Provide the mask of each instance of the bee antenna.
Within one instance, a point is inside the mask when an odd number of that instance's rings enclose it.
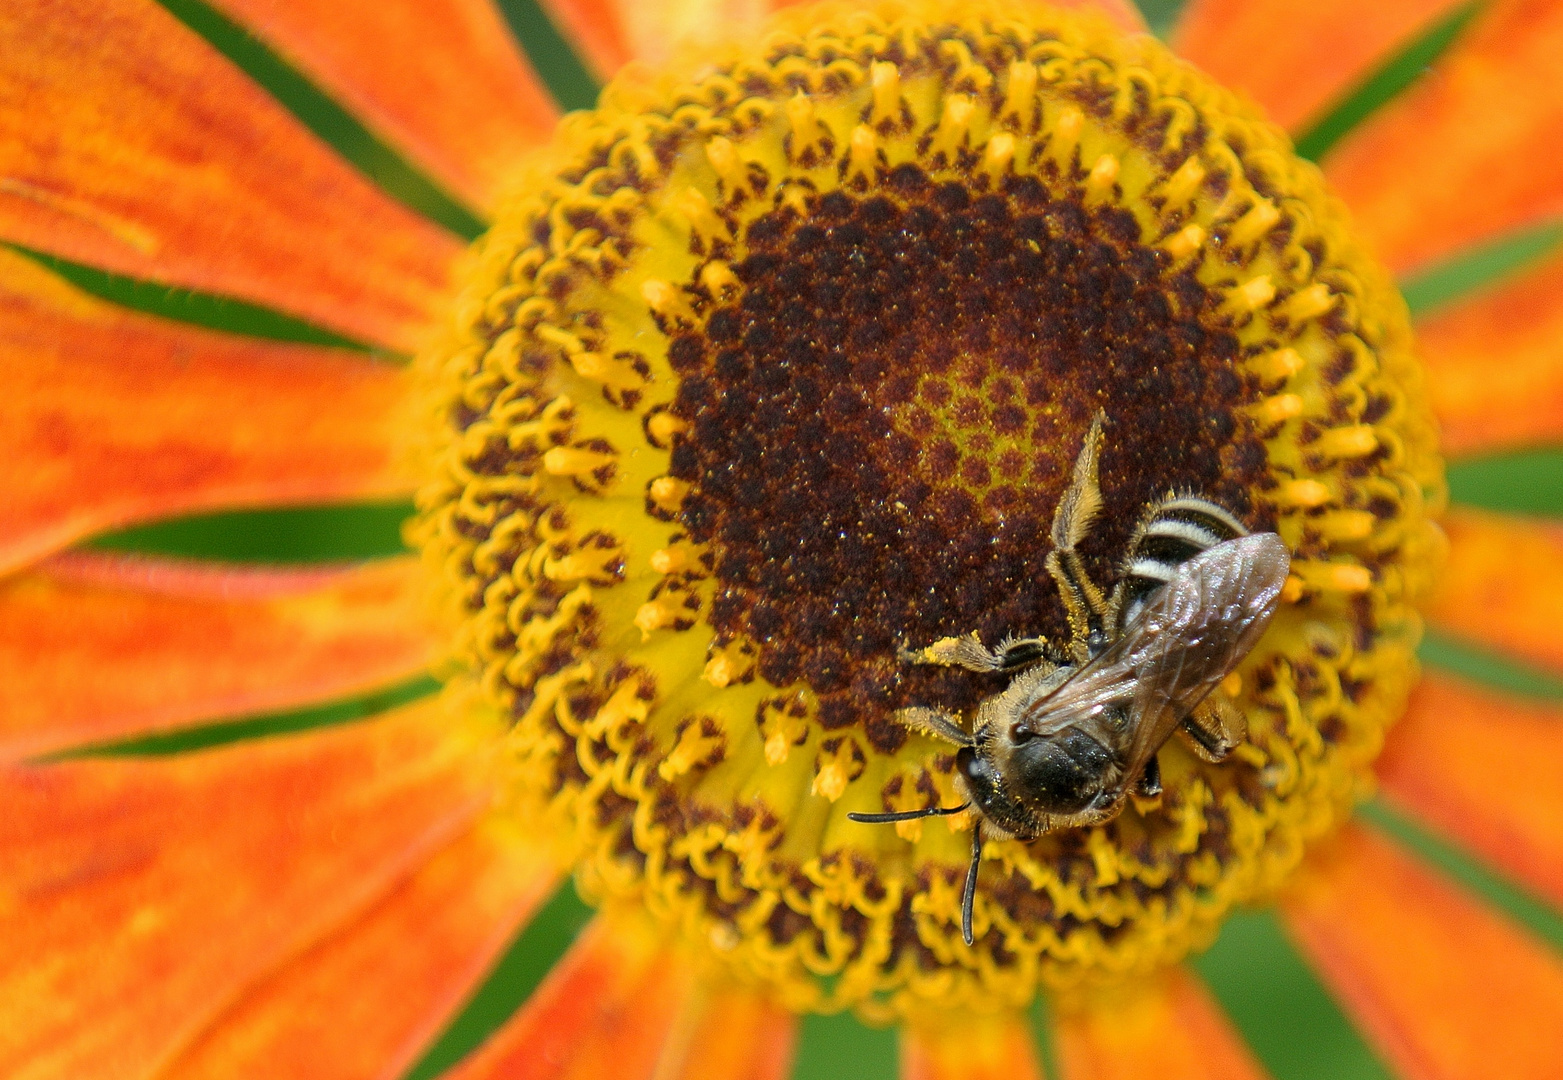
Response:
[[[973,920],[974,898],[982,849],[982,834],[981,821],[973,822],[973,835],[972,858],[964,886],[962,898],[962,930],[964,942],[969,948],[974,943]]]
[[[847,816],[849,820],[860,823],[879,824],[914,820],[934,816],[946,816],[963,812],[970,808],[970,802],[953,807],[933,807],[907,811],[886,813],[869,813],[849,812]]]

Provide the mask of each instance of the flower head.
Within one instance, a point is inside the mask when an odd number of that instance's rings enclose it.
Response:
[[[544,144],[538,87],[485,3],[460,2],[461,20],[369,12],[348,32],[308,6],[228,4],[392,145],[493,221],[442,293],[455,244],[345,168],[190,31],[144,0],[18,9],[0,78],[47,88],[53,123],[21,129],[0,187],[0,228],[13,243],[114,272],[240,296],[334,329],[289,346],[185,327],[89,299],[22,254],[3,262],[24,474],[0,547],[15,568],[106,527],[200,508],[399,493],[418,475],[421,561],[320,569],[232,568],[79,551],[56,555],[6,582],[7,746],[5,901],[26,933],[0,971],[11,1020],[0,1058],[17,1075],[384,1075],[410,1066],[508,936],[567,872],[603,912],[519,1013],[456,1071],[486,1077],[547,1061],[582,1075],[784,1075],[798,1012],[846,1010],[903,1026],[908,1075],[1024,1074],[1037,1066],[1020,1010],[1045,993],[1065,1074],[1253,1075],[1258,1066],[1181,959],[1206,947],[1237,907],[1278,898],[1293,937],[1386,1058],[1409,1075],[1460,1075],[1478,1060],[1546,1070],[1563,969],[1541,946],[1346,816],[1374,787],[1536,890],[1556,896],[1557,838],[1545,793],[1552,715],[1440,677],[1427,679],[1382,762],[1373,764],[1415,681],[1421,605],[1447,630],[1553,664],[1548,591],[1514,589],[1512,566],[1555,559],[1552,532],[1457,511],[1435,528],[1445,497],[1430,405],[1461,452],[1554,437],[1557,417],[1534,401],[1560,377],[1542,351],[1559,330],[1538,274],[1424,322],[1428,390],[1402,300],[1361,234],[1397,269],[1553,211],[1554,186],[1502,156],[1552,122],[1527,110],[1488,146],[1469,127],[1555,16],[1514,4],[1482,17],[1446,60],[1457,78],[1407,93],[1325,163],[1357,220],[1258,109],[1102,14],[954,0],[799,8],[760,26],[675,5],[611,18],[563,3],[550,9],[601,67],[643,56]],[[1274,534],[1290,556],[1274,620],[1171,713],[1130,777],[1119,773],[1149,708],[1133,698],[1049,772],[981,773],[986,743],[1037,735],[1000,725],[1005,687],[1065,681],[1147,627],[1161,582],[1242,532]],[[1418,27],[1399,9],[1333,53],[1302,32],[1255,40],[1239,12],[1210,2],[1188,12],[1180,40],[1296,127]],[[432,643],[447,690],[371,721],[168,757],[130,736],[349,694],[418,670]],[[1440,123],[1450,165],[1395,206],[1386,170],[1428,160],[1416,124]],[[1184,629],[1132,685],[1168,684],[1204,643]],[[1092,815],[1036,809],[1059,768],[1088,786],[1048,802],[1116,793]],[[337,333],[421,353],[410,374],[341,350]],[[1490,172],[1488,199],[1452,200],[1435,177],[1475,174]],[[1478,378],[1494,339],[1542,358]],[[1312,75],[1269,84],[1238,41]],[[448,224],[471,214],[425,183],[423,204]],[[445,618],[432,634],[415,612],[431,585]],[[1523,1005],[1486,1000],[1493,972]]]

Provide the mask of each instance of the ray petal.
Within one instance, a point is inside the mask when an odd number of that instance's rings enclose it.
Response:
[[[1563,7],[1549,0],[1497,0],[1478,16],[1432,72],[1342,140],[1323,162],[1327,177],[1352,208],[1359,229],[1394,270],[1403,273],[1457,250],[1563,213],[1563,172],[1557,159],[1563,140],[1563,93],[1556,75],[1556,58],[1563,47]]]
[[[420,672],[433,654],[434,636],[422,617],[421,578],[411,557],[354,567],[306,569],[230,567],[87,552],[62,555],[0,585],[0,761],[163,730],[207,720],[285,710],[384,687]]]
[[[1420,352],[1428,370],[1428,386],[1440,424],[1444,451],[1456,456],[1563,441],[1563,295],[1563,256],[1556,256],[1505,283],[1433,314],[1416,325]]]
[[[345,351],[241,338],[128,311],[79,291],[30,259],[0,249],[0,456],[7,464],[0,476],[0,573],[100,530],[190,511],[242,505],[297,503],[403,494],[413,486],[393,454],[396,418],[408,376],[402,369]]]
[[[1028,1020],[1018,1013],[991,1015],[961,1015],[912,1020],[901,1032],[900,1080],[1044,1080]]]
[[[487,823],[443,851],[364,916],[304,953],[247,993],[240,1003],[217,1020],[158,1080],[222,1080],[250,1076],[284,1076],[294,1080],[391,1080],[404,1074],[460,1004],[516,930],[547,896],[560,874],[552,861],[494,823]]]
[[[10,0],[0,14],[0,102],[0,210],[0,238],[117,273],[258,302],[353,336],[408,350],[415,348],[447,288],[449,264],[459,249],[456,239],[399,206],[350,168],[234,66],[152,0]]]
[[[621,919],[596,917],[523,1008],[471,1055],[444,1076],[447,1080],[590,1080],[611,1075],[618,1080],[651,1080],[672,1040],[680,1012],[697,991],[694,973],[667,948],[657,930],[629,918]]]
[[[8,1020],[0,1029],[0,1074],[15,1080],[147,1077],[255,982],[368,907],[468,828],[489,800],[486,746],[493,736],[457,722],[439,702],[426,702],[369,722],[176,757],[90,760],[9,768],[0,780],[0,850],[8,940],[0,955],[0,995]]]
[[[417,3],[329,0],[214,0],[216,6],[266,40],[411,159],[476,207],[491,208],[499,187],[520,156],[549,135],[558,114],[550,96],[515,47],[503,18],[491,0],[421,0]]]
[[[1287,928],[1380,1055],[1406,1080],[1460,1080],[1483,1075],[1518,1080],[1555,1077],[1563,1051],[1563,963],[1542,944],[1413,860],[1388,840],[1358,825],[1318,854],[1282,906]]]
[[[1426,674],[1414,692],[1407,713],[1390,734],[1376,769],[1386,798],[1557,904],[1563,907],[1563,789],[1557,782],[1558,763],[1563,760],[1563,707],[1521,700],[1435,673]]]
[[[1191,973],[1177,968],[1155,983],[1124,992],[1125,996],[1097,1002],[1093,1008],[1060,1016],[1055,1027],[1063,1080],[1134,1080],[1151,1075],[1163,1080],[1263,1080],[1268,1077],[1207,990]]]
[[[770,13],[808,0],[664,0],[658,3],[644,3],[637,0],[540,0],[541,4],[565,35],[579,48],[591,69],[601,79],[607,79],[631,59],[656,63],[666,60],[681,44],[755,35]],[[1128,32],[1144,32],[1145,22],[1131,0],[1057,0],[1056,7],[1096,9]]]
[[[1227,86],[1247,92],[1279,124],[1295,133],[1355,88],[1369,74],[1464,0],[1387,0],[1366,5],[1347,0],[1319,0],[1303,5],[1286,0],[1193,0],[1183,10],[1172,38],[1173,49]]]
[[[1441,522],[1449,540],[1449,556],[1426,614],[1432,625],[1466,640],[1510,653],[1555,671],[1563,670],[1563,635],[1558,634],[1559,590],[1563,588],[1563,525],[1459,507],[1449,511]]]

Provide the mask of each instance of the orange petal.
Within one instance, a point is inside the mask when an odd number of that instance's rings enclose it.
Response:
[[[611,1076],[618,1080],[648,1080],[656,1071],[683,1005],[695,991],[695,977],[687,964],[680,963],[651,927],[627,920],[620,922],[598,917],[585,931],[521,1010],[476,1051],[445,1076],[445,1080],[591,1080]]]
[[[38,1080],[144,1076],[166,1061],[252,984],[362,911],[466,829],[489,800],[477,733],[459,728],[443,706],[431,701],[374,721],[170,758],[102,759],[8,769],[0,780],[0,859],[7,940],[0,954],[0,999],[7,1002],[6,1024],[0,1026],[0,1076]]]
[[[278,711],[384,687],[419,672],[432,654],[432,634],[422,619],[419,570],[411,557],[354,567],[295,570],[216,566],[94,553],[71,553],[46,562],[39,571],[0,583],[0,761],[175,727],[203,720]]]
[[[393,461],[394,424],[407,377],[400,369],[343,351],[258,341],[137,314],[88,296],[29,259],[0,249],[0,458],[7,463],[0,480],[0,573],[105,528],[201,509],[260,503],[297,503],[401,494],[412,486]]]
[[[215,0],[216,6],[266,40],[413,161],[475,206],[491,207],[500,185],[522,154],[550,134],[558,114],[550,96],[513,45],[509,28],[490,0],[420,0],[416,3],[348,2],[341,0]]]
[[[1426,615],[1434,626],[1460,637],[1557,670],[1563,670],[1563,634],[1558,633],[1559,597],[1563,595],[1563,526],[1457,507],[1441,521],[1449,539],[1449,557]]]
[[[412,350],[440,303],[458,241],[381,194],[224,58],[152,0],[8,0],[0,17],[0,102],[0,208],[0,238],[131,276],[257,301],[360,338]]]
[[[769,13],[812,0],[675,0],[651,3],[634,0],[540,0],[541,6],[580,51],[597,77],[607,79],[632,58],[657,63],[667,59],[681,42],[715,40],[756,35]],[[1146,24],[1132,0],[1056,0],[1055,7],[1095,9],[1130,32],[1143,32]]]
[[[1140,1080],[1146,1076],[1166,1080],[1263,1080],[1267,1076],[1203,985],[1191,974],[1179,968],[1129,996],[1101,1001],[1091,1010],[1061,1015],[1057,1021],[1057,1047],[1064,1080]]]
[[[1558,783],[1558,763],[1563,761],[1563,708],[1524,701],[1437,674],[1426,674],[1414,692],[1408,712],[1390,734],[1376,769],[1387,798],[1559,905],[1563,905],[1563,788]]]
[[[1563,315],[1563,257],[1556,257],[1507,283],[1441,311],[1417,324],[1420,351],[1428,370],[1428,385],[1441,427],[1443,449],[1456,456],[1563,441]]]
[[[1356,825],[1319,855],[1282,906],[1287,928],[1379,1054],[1406,1080],[1468,1080],[1473,1077],[1502,1077],[1508,1080],[1556,1078],[1563,1051],[1563,964],[1540,943],[1411,859],[1386,839]]]
[[[901,1030],[900,1080],[1044,1080],[1029,1024],[1025,1017],[1014,1013],[976,1015],[968,1014],[914,1021]]]
[[[1191,0],[1181,15],[1172,40],[1175,51],[1205,70],[1224,85],[1242,90],[1260,104],[1275,122],[1292,131],[1300,130],[1349,93],[1383,63],[1459,5],[1463,0],[1380,0],[1367,4],[1346,0],[1314,0],[1306,5],[1287,0]]]
[[[1482,11],[1429,75],[1342,140],[1324,162],[1326,177],[1351,206],[1359,228],[1394,270],[1402,273],[1457,250],[1563,212],[1563,82],[1557,78],[1557,57],[1563,49],[1563,7],[1552,0],[1497,0]]]
[[[522,923],[546,897],[559,876],[553,863],[490,824],[457,841],[363,917],[303,954],[249,992],[238,1005],[226,1013],[158,1080],[230,1080],[237,1077],[277,1076],[298,1080],[372,1080],[403,1075],[438,1033]]]

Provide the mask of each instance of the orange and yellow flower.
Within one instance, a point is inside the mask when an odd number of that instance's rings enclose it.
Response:
[[[147,738],[362,696],[413,680],[449,649],[426,615],[424,572],[407,556],[351,565],[249,566],[116,554],[86,542],[118,528],[220,509],[405,498],[431,469],[407,449],[423,391],[398,354],[450,359],[449,328],[487,325],[454,296],[464,243],[363,176],[193,28],[212,12],[184,0],[10,0],[0,33],[0,444],[8,458],[0,529],[0,822],[0,1074],[21,1077],[400,1077],[419,1063],[505,948],[582,857],[570,838],[539,827],[490,692],[469,680],[360,720],[170,754],[149,754]],[[1315,845],[1278,900],[1288,936],[1395,1076],[1553,1076],[1563,1054],[1563,961],[1531,932],[1426,865],[1376,824],[1354,823]],[[1321,162],[1366,243],[1401,280],[1431,280],[1440,266],[1563,218],[1563,106],[1551,60],[1563,42],[1563,5],[1493,0],[1472,15],[1430,73],[1347,132]],[[507,210],[506,185],[549,140],[558,110],[490,0],[386,4],[213,0],[445,192],[442,221]],[[788,1075],[800,1022],[763,979],[743,978],[690,937],[594,879],[607,904],[520,1010],[445,1076],[780,1077]],[[1374,768],[1385,801],[1552,905],[1563,905],[1560,709],[1436,671],[1424,677]],[[1429,396],[1452,461],[1553,444],[1563,435],[1563,260],[1554,249],[1514,273],[1416,314]],[[1390,57],[1458,13],[1448,0],[1283,5],[1264,0],[1192,0],[1171,36],[1175,49],[1295,133],[1309,131]],[[1049,1027],[1064,1077],[1259,1077],[1266,1069],[1194,971],[1179,966],[1061,999]],[[1563,535],[1554,525],[1455,505],[1442,519],[1450,551],[1425,616],[1438,634],[1552,670],[1563,666],[1555,631]],[[770,3],[543,1],[597,75],[754,32]],[[905,1077],[1040,1076],[1029,1020],[1007,1001],[989,1011],[904,1009],[900,1066]],[[80,287],[97,273],[227,298],[280,314],[287,330],[251,335],[135,310]],[[1144,29],[1131,7],[1106,0],[1094,5],[1130,34]],[[835,803],[848,779],[817,779],[806,799]]]

